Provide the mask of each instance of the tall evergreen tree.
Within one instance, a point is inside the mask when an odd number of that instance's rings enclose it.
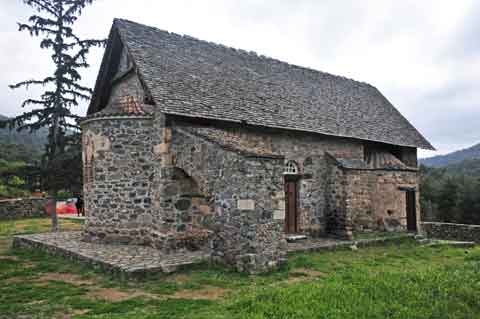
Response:
[[[93,0],[20,0],[38,12],[30,17],[28,23],[19,23],[19,31],[28,31],[31,36],[41,37],[40,47],[52,51],[52,60],[55,66],[53,74],[39,80],[28,80],[9,86],[13,89],[38,85],[46,87],[42,95],[36,99],[31,98],[23,101],[22,107],[30,105],[33,109],[13,119],[8,121],[8,125],[19,130],[27,129],[34,131],[44,127],[49,127],[48,142],[46,146],[44,167],[50,172],[56,167],[60,167],[56,160],[64,157],[65,153],[71,145],[78,145],[79,141],[78,136],[80,129],[78,124],[79,116],[74,114],[71,109],[79,105],[80,100],[89,100],[92,93],[91,89],[80,84],[81,78],[79,70],[88,67],[87,58],[90,48],[104,45],[106,40],[81,39],[74,32],[72,28],[85,7],[93,2]],[[55,193],[58,189],[58,182],[54,181],[48,184]],[[54,225],[54,230],[58,226]]]
[[[458,218],[458,208],[460,193],[459,195],[460,186],[456,179],[448,176],[439,193],[438,202],[438,206],[442,220],[446,222],[457,222]]]

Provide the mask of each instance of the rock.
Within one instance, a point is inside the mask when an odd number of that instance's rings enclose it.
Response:
[[[403,230],[403,228],[400,222],[397,218],[391,218],[387,217],[383,219],[383,221],[384,227],[387,232],[398,232]]]
[[[179,199],[175,204],[175,208],[182,211],[186,210],[190,207],[191,203],[191,200],[189,199]]]

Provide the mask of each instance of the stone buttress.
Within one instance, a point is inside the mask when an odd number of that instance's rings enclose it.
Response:
[[[149,107],[127,99],[117,101],[115,109],[121,108],[125,112],[114,112],[107,110],[88,119],[82,123],[85,179],[84,194],[87,219],[83,238],[87,241],[95,242],[150,245],[167,253],[185,250],[210,249],[214,260],[233,266],[240,271],[261,272],[274,268],[285,260],[286,246],[283,231],[283,222],[274,216],[284,216],[284,200],[282,170],[284,161],[283,157],[242,153],[183,130],[173,128],[171,120],[160,113],[153,115],[147,111]],[[130,102],[136,105],[127,107]]]

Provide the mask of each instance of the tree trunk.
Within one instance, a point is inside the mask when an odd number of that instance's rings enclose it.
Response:
[[[51,227],[52,232],[58,232],[59,229],[58,224],[58,220],[56,212],[56,198],[54,195],[47,200],[46,208],[47,214],[49,214],[51,218],[52,224],[52,229]]]
[[[54,162],[57,154],[58,139],[59,123],[59,115],[58,113],[61,109],[60,101],[61,95],[61,90],[62,84],[60,80],[58,73],[56,79],[56,93],[55,112],[53,115],[54,119],[53,120],[52,137],[50,155],[52,156],[47,160],[50,161],[46,164],[49,166]],[[58,220],[56,210],[56,203],[57,189],[55,186],[53,192],[54,190],[53,198],[54,208],[51,213],[52,227],[52,232],[59,232]],[[63,5],[60,1],[58,8],[58,20],[57,20],[59,28],[58,34],[61,35],[63,31]],[[57,36],[56,40],[55,40],[58,45],[59,60],[57,64],[61,65],[63,61],[61,59],[63,40],[61,36]]]
[[[52,135],[53,142],[51,146],[50,154],[51,158],[48,158],[48,162],[47,165],[50,166],[55,160],[56,155],[57,151],[58,137],[58,117],[56,113],[54,116],[53,130]],[[56,211],[56,203],[57,189],[58,188],[54,187],[53,192],[53,198],[52,198],[54,206],[52,212],[51,211],[52,228],[52,232],[57,232],[59,231],[57,214]],[[53,183],[55,186],[55,181]]]
[[[59,230],[58,219],[56,211],[56,197],[54,196],[52,200],[53,204],[52,203],[53,209],[51,214],[52,228],[52,232],[58,232]]]

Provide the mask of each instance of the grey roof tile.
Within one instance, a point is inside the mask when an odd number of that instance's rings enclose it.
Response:
[[[328,152],[330,158],[334,159],[337,165],[341,167],[346,169],[363,170],[381,170],[404,171],[418,171],[417,167],[409,167],[396,158],[391,154],[387,152],[375,154],[376,159],[369,159],[365,161],[361,159],[343,158],[334,155]]]
[[[241,50],[234,49],[186,36],[179,35],[125,20],[115,19],[114,24],[135,62],[159,110],[168,114],[215,119],[227,121],[244,122],[255,125],[313,132],[330,135],[355,138],[405,146],[433,149],[433,147],[395,108],[375,87],[365,83],[302,67],[297,66]]]

